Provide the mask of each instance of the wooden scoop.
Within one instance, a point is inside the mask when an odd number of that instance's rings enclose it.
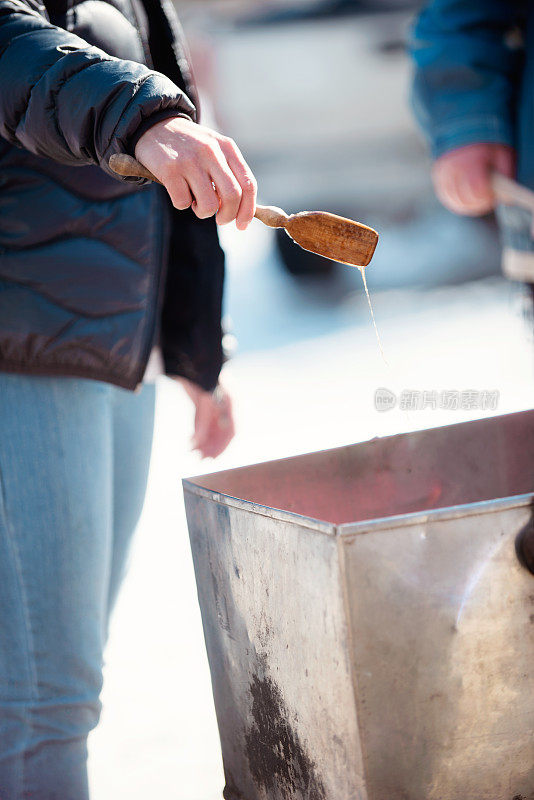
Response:
[[[378,241],[378,233],[366,225],[326,212],[310,211],[287,215],[281,208],[257,205],[254,216],[264,224],[273,228],[284,228],[290,237],[304,249],[336,261],[359,267],[365,267],[370,263]],[[154,175],[135,159],[124,154],[110,156],[109,167],[119,175],[126,177],[141,177],[161,183]]]

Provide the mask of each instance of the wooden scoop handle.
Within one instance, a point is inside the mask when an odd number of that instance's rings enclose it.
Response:
[[[145,178],[163,185],[161,181],[155,176],[150,171],[134,158],[125,154],[115,154],[110,157],[109,162],[110,168],[116,173],[124,177],[136,177]]]
[[[288,221],[289,217],[283,210],[277,207],[256,205],[256,208],[254,216],[264,224],[267,226],[274,228],[285,228]]]
[[[163,185],[161,181],[139,162],[134,158],[125,154],[115,154],[110,157],[109,161],[109,165],[112,170],[123,177],[138,177],[145,178]],[[267,226],[275,228],[284,228],[289,218],[287,214],[281,209],[276,207],[264,206],[256,205],[255,217]]]

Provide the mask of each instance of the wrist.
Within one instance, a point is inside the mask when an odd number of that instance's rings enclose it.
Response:
[[[193,123],[192,117],[182,112],[178,112],[172,109],[165,109],[149,116],[139,125],[135,132],[130,138],[128,145],[128,154],[133,156],[139,160],[137,145],[145,134],[156,125],[167,120],[177,118],[181,118]]]
[[[472,144],[499,144],[513,147],[516,139],[515,126],[512,119],[508,114],[492,112],[480,113],[476,112],[459,116],[453,116],[435,123],[430,126],[428,133],[433,158],[437,158],[447,152]]]

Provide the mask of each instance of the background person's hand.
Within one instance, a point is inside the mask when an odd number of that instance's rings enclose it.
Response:
[[[515,151],[506,145],[481,143],[465,146],[451,151],[438,158],[433,165],[432,176],[436,194],[445,207],[458,214],[477,216],[490,212],[495,207],[495,199],[490,180],[491,172],[496,171],[513,178],[515,171]]]
[[[135,157],[164,184],[175,207],[181,210],[191,207],[196,215],[202,219],[215,215],[218,224],[226,224],[235,219],[238,229],[245,230],[254,216],[257,186],[254,176],[234,141],[210,129],[184,118],[176,117],[155,124],[142,135],[135,148]]]
[[[210,457],[215,458],[223,452],[235,435],[235,429],[231,399],[225,389],[219,384],[215,392],[206,391],[185,378],[177,378],[178,382],[182,385],[195,406],[195,414],[194,433],[192,439],[192,449],[198,451],[202,458]]]

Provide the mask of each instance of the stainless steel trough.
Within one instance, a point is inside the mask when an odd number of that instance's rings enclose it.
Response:
[[[236,800],[534,800],[534,577],[518,556],[520,541],[527,552],[534,535],[534,411],[407,434],[191,479],[184,482],[187,514],[226,774],[225,798]]]

